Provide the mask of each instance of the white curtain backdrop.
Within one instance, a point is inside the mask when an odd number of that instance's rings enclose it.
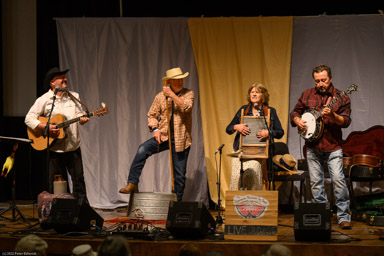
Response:
[[[179,67],[190,74],[185,80],[184,86],[195,91],[195,104],[193,110],[192,145],[188,161],[186,186],[183,201],[202,201],[208,206],[207,183],[201,122],[198,86],[198,80],[186,18],[58,18],[57,23],[60,65],[62,69],[69,68],[68,78],[70,89],[80,93],[80,98],[92,111],[101,107],[100,102],[105,102],[109,110],[107,115],[99,118],[94,116],[87,124],[80,128],[85,177],[88,196],[91,206],[101,208],[113,208],[127,204],[130,195],[119,194],[118,189],[126,185],[130,166],[139,145],[152,136],[147,127],[147,113],[156,94],[162,90],[163,83],[161,79],[169,68]],[[139,188],[140,192],[171,192],[171,180],[169,150],[149,157],[140,179]]]
[[[341,16],[295,17],[294,21],[290,97],[290,111],[292,110],[302,92],[306,89],[315,86],[312,77],[312,68],[320,64],[325,64],[331,67],[335,87],[343,91],[353,84],[358,84],[358,91],[350,93],[352,113],[352,122],[350,126],[343,130],[343,140],[353,131],[363,131],[375,125],[384,125],[384,116],[382,112],[384,108],[384,19],[382,15],[347,15]],[[299,136],[296,128],[289,126],[288,141],[291,154],[298,158],[302,158],[301,154],[304,141]]]
[[[325,64],[331,67],[335,87],[344,91],[352,84],[358,84],[358,91],[350,93],[352,111],[351,115],[352,121],[351,125],[343,131],[343,139],[346,139],[349,134],[354,131],[363,131],[375,125],[384,125],[384,117],[383,113],[384,103],[384,20],[383,15],[347,15],[341,16],[295,17],[294,21],[290,97],[290,111],[292,110],[301,94],[305,89],[315,86],[311,74],[312,68],[320,64]],[[304,158],[302,150],[305,141],[297,134],[297,128],[289,126],[288,137],[288,143],[291,154],[298,159]],[[355,195],[368,192],[367,183],[354,183],[358,188]],[[382,189],[384,182],[374,182],[374,191],[379,193]]]

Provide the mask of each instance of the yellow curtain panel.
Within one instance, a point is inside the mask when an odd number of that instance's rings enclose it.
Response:
[[[247,104],[247,90],[253,83],[261,83],[266,86],[270,94],[270,106],[275,108],[286,134],[280,141],[286,142],[289,114],[289,89],[292,37],[293,17],[253,17],[245,18],[233,17],[231,18],[190,18],[188,22],[199,79],[199,95],[200,99],[205,156],[210,195],[211,199],[217,203],[218,197],[218,180],[220,155],[214,153],[221,144],[225,144],[221,159],[221,198],[223,207],[225,200],[225,191],[229,189],[231,174],[231,157],[226,155],[233,152],[233,142],[235,134],[229,135],[225,132],[226,126],[230,123],[237,111],[242,105]]]

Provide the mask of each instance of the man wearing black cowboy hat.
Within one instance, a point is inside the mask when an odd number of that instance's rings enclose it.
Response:
[[[46,122],[39,120],[39,117],[49,118],[51,113],[51,117],[59,114],[64,116],[65,120],[68,120],[80,117],[79,123],[82,125],[89,121],[89,117],[84,117],[84,112],[79,102],[75,101],[72,97],[79,99],[79,93],[68,91],[66,74],[69,70],[64,70],[54,67],[48,71],[44,80],[44,87],[48,91],[37,99],[27,114],[25,120],[25,124],[31,129],[39,134],[45,134],[46,130]],[[67,127],[64,131],[65,137],[61,139],[56,139],[59,137],[61,130],[57,128],[56,124],[50,124],[48,129],[49,137],[55,139],[49,147],[48,155],[49,185],[49,191],[53,194],[53,186],[54,176],[59,174],[67,181],[67,172],[71,175],[71,179],[73,184],[73,194],[76,198],[83,199],[87,202],[86,189],[84,180],[82,158],[80,148],[80,139],[77,121]]]

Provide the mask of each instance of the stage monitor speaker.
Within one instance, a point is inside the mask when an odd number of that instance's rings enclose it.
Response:
[[[326,241],[330,240],[331,236],[331,208],[329,203],[295,203],[294,212],[294,236],[297,241]]]
[[[52,202],[52,207],[47,221],[49,226],[54,229],[57,233],[80,232],[88,231],[91,227],[95,226],[101,229],[104,222],[103,218],[82,199],[65,199],[55,198]]]
[[[210,233],[214,232],[216,228],[216,223],[214,219],[206,207],[202,202],[184,202],[170,201],[166,225],[167,229],[171,234],[174,238],[188,239],[187,238],[193,239],[197,239],[206,236]]]

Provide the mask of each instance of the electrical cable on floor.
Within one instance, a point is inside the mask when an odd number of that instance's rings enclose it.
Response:
[[[333,229],[330,231],[335,232],[336,232],[340,234],[348,237],[350,239],[340,239],[342,240],[336,239],[331,239],[338,242],[342,241],[343,242],[361,241],[363,240],[359,238],[355,238],[349,235],[337,230]]]

